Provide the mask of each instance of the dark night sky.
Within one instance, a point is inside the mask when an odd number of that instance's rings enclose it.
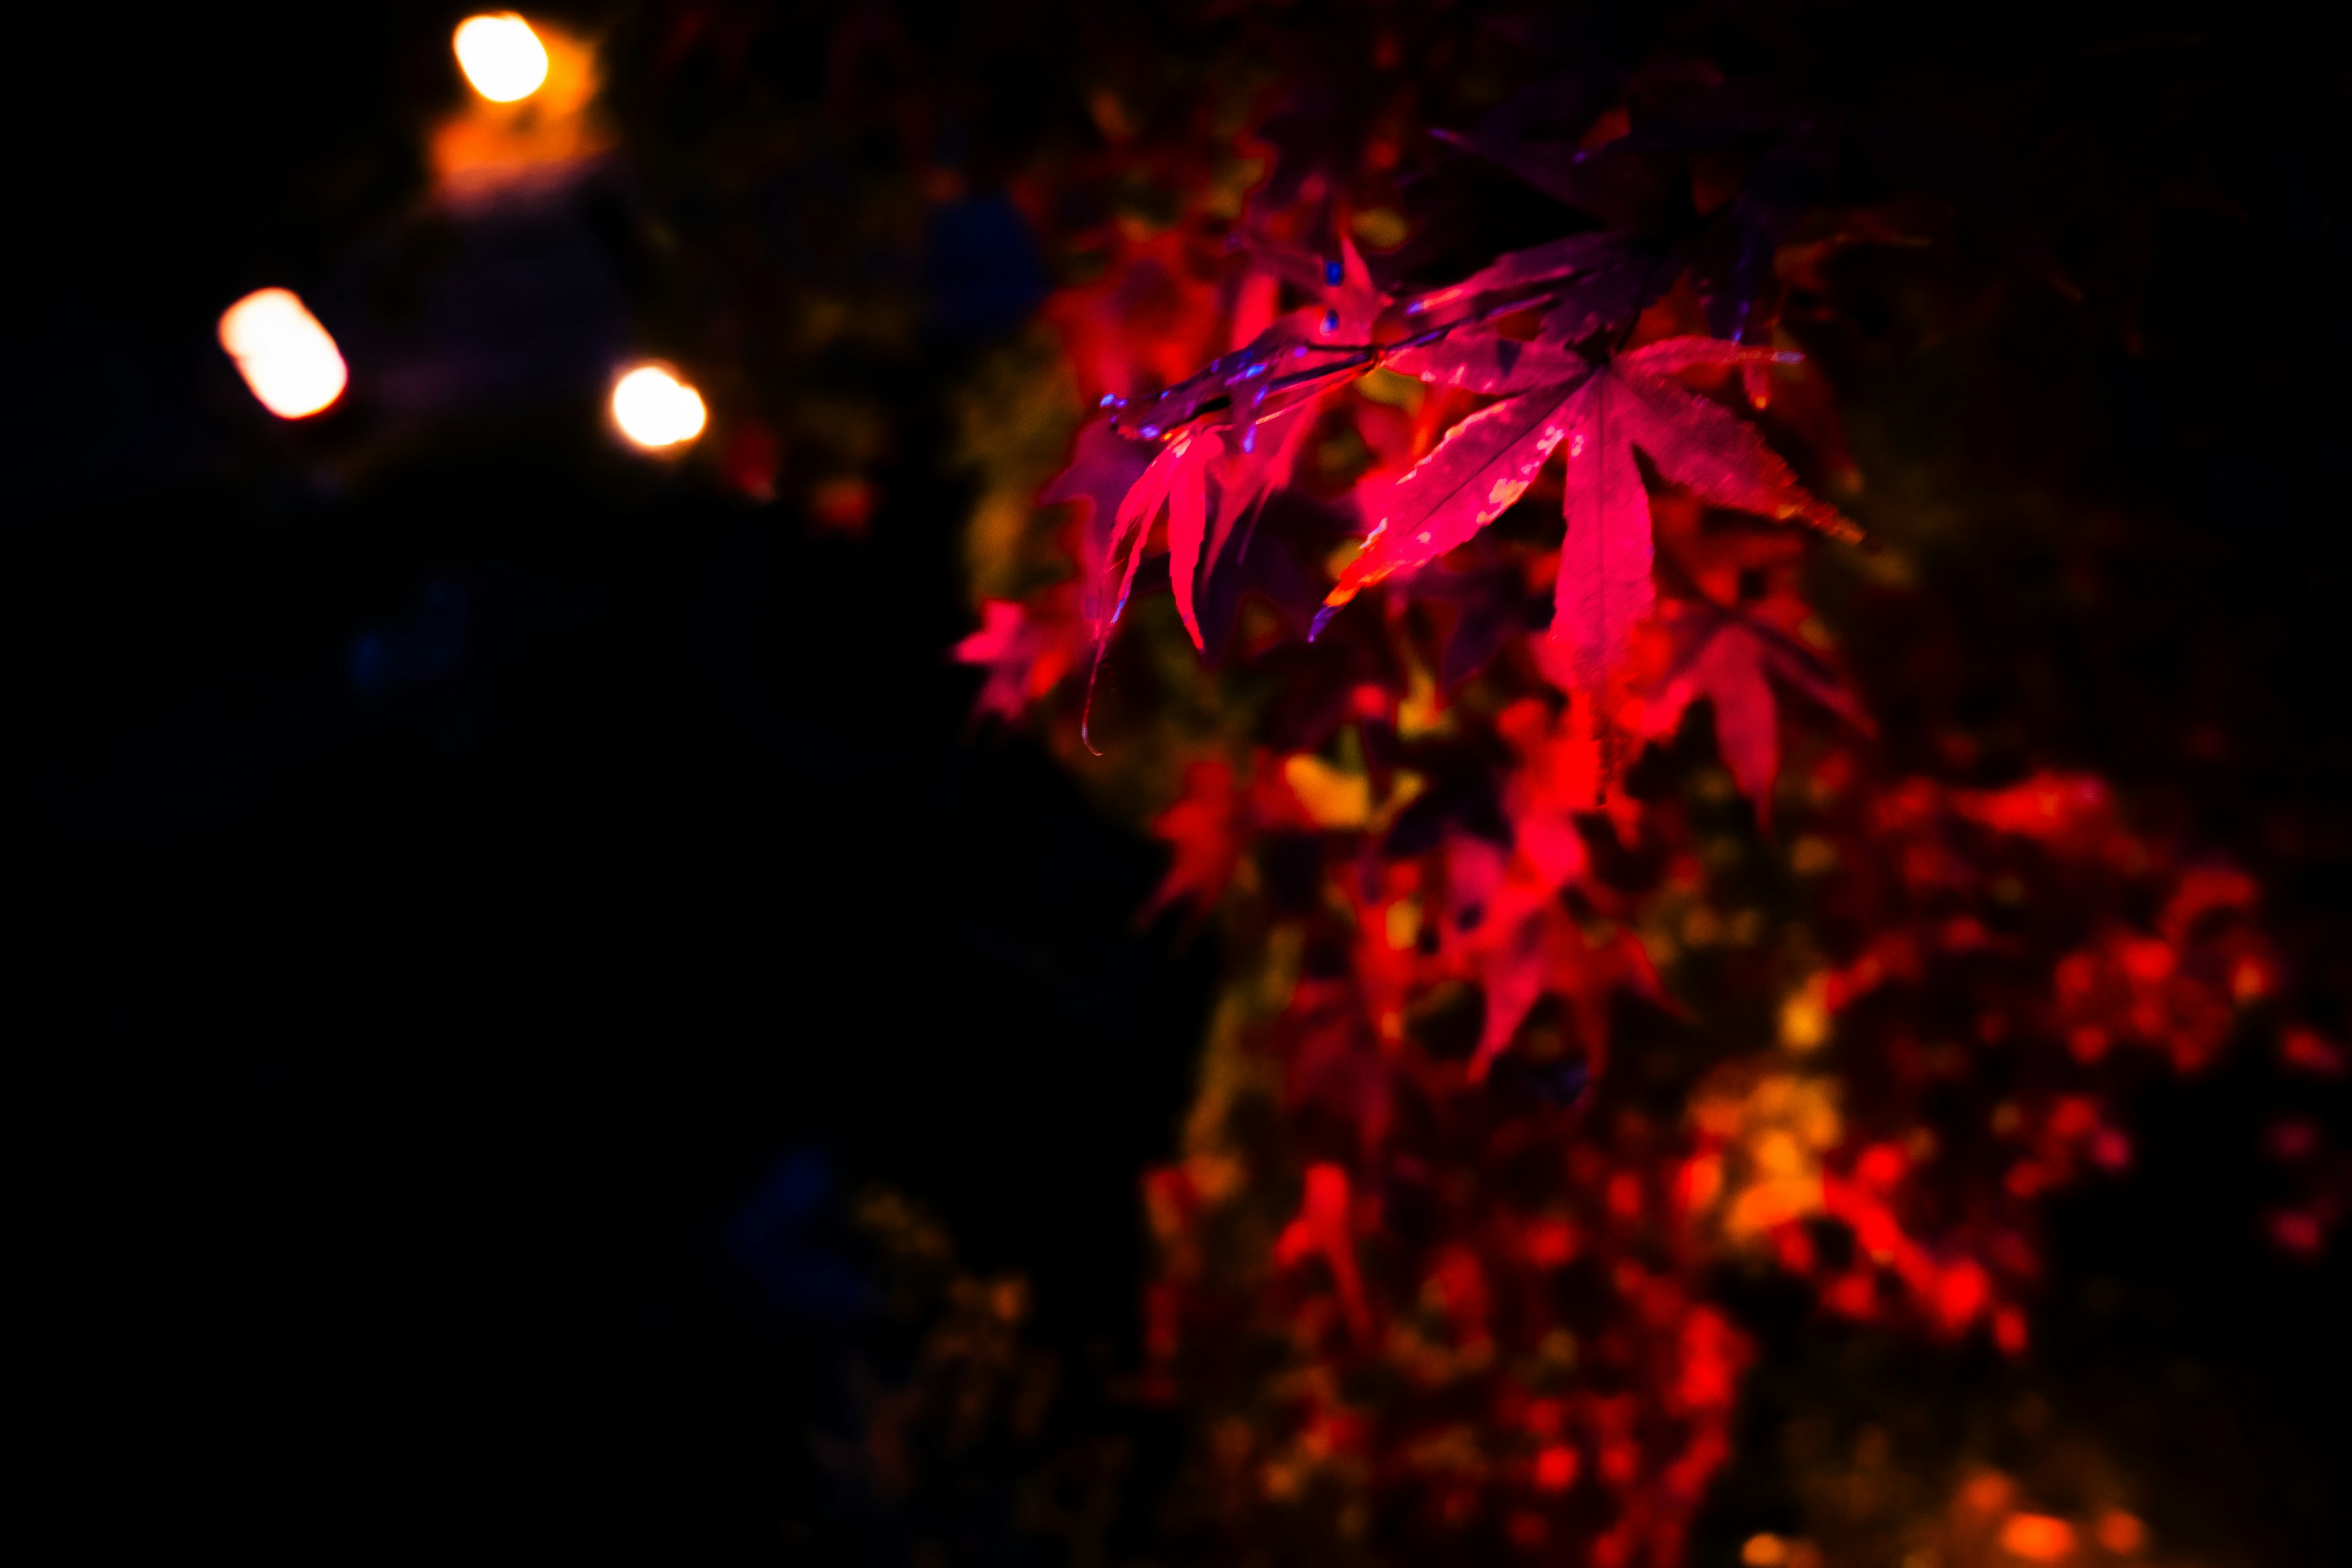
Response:
[[[17,654],[16,889],[32,916],[20,969],[9,1105],[43,1475],[88,1542],[215,1540],[267,1560],[384,1542],[616,1542],[699,1559],[772,1537],[798,1363],[818,1351],[729,1254],[724,1227],[782,1155],[821,1146],[845,1181],[887,1180],[939,1208],[974,1259],[1033,1273],[1048,1331],[1069,1342],[1130,1333],[1138,1257],[1135,1171],[1173,1141],[1212,954],[1129,929],[1159,864],[1026,744],[966,739],[971,681],[943,652],[965,628],[954,544],[961,492],[918,463],[890,473],[867,541],[835,540],[607,447],[596,413],[603,373],[542,380],[463,433],[417,440],[356,486],[321,486],[314,450],[254,409],[210,340],[219,308],[265,282],[320,290],[414,201],[414,123],[447,94],[445,17],[397,7],[184,11],[142,30],[66,17],[50,49],[108,48],[122,110],[19,102],[47,149],[16,235],[39,304],[10,343],[7,616]],[[589,258],[583,321],[625,331],[626,289],[569,230],[541,246]]]

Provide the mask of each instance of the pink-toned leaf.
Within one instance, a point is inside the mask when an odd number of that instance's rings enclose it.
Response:
[[[1076,502],[1082,511],[1080,571],[1087,596],[1083,611],[1091,626],[1104,626],[1099,593],[1108,574],[1112,539],[1122,503],[1160,454],[1157,448],[1120,436],[1106,416],[1083,426],[1076,440],[1070,463],[1043,491],[1039,500],[1047,504]]]
[[[982,626],[954,645],[953,657],[958,662],[985,668],[987,678],[976,702],[976,711],[1009,721],[1019,720],[1025,708],[1027,678],[1031,657],[1025,607],[1018,602],[992,599],[982,605]]]
[[[1792,352],[1741,344],[1734,341],[1688,335],[1655,341],[1619,356],[1614,364],[1621,374],[1667,375],[1693,367],[1756,366],[1801,363],[1804,356]]]
[[[1326,290],[1329,335],[1345,342],[1364,342],[1390,300],[1373,286],[1367,266],[1352,239],[1343,231],[1340,237],[1341,265],[1339,280]]]
[[[1229,350],[1238,350],[1247,345],[1269,327],[1278,313],[1280,279],[1270,271],[1255,268],[1244,273],[1231,285],[1233,297],[1230,313]]]
[[[1333,609],[1391,574],[1434,560],[1466,541],[1518,499],[1566,432],[1563,402],[1556,390],[1520,394],[1482,410],[1455,426],[1437,447],[1390,489],[1381,502],[1362,552],[1350,563],[1325,602]]]
[[[1552,281],[1594,271],[1623,257],[1623,242],[1604,233],[1577,235],[1524,250],[1507,253],[1461,282],[1424,293],[1407,305],[1407,315],[1419,316],[1483,295],[1521,292]]]
[[[1555,300],[1544,316],[1538,334],[1544,341],[1573,346],[1602,332],[1612,334],[1633,322],[1644,308],[1668,289],[1683,269],[1680,253],[1626,250],[1605,264],[1549,292]]]
[[[1710,503],[1782,521],[1800,521],[1832,537],[1851,542],[1860,538],[1859,531],[1835,509],[1811,496],[1757,428],[1719,405],[1682,386],[1653,375],[1620,374],[1617,380],[1632,395],[1620,401],[1626,417],[1625,436],[1648,455],[1667,479],[1685,486]]]
[[[1481,1037],[1466,1071],[1471,1082],[1484,1081],[1494,1059],[1501,1054],[1546,988],[1549,944],[1545,920],[1539,912],[1527,914],[1502,935],[1503,940],[1487,949],[1481,976],[1486,1009]]]
[[[1669,679],[1647,703],[1642,729],[1653,738],[1673,733],[1691,702],[1706,697],[1713,705],[1718,751],[1741,791],[1755,803],[1760,818],[1767,816],[1779,761],[1778,706],[1770,686],[1774,682],[1795,689],[1868,733],[1874,729],[1867,716],[1815,657],[1769,626],[1707,606],[1685,602],[1675,606],[1675,635],[1683,650]]]
[[[1755,804],[1760,820],[1767,816],[1780,756],[1777,707],[1765,678],[1763,647],[1754,634],[1734,624],[1720,630],[1701,653],[1692,678],[1712,700],[1718,752],[1740,791]]]
[[[1515,341],[1489,331],[1462,328],[1433,342],[1391,352],[1383,362],[1391,371],[1429,382],[1444,383],[1486,395],[1511,395],[1550,385],[1566,385],[1590,374],[1591,366],[1582,357],[1549,342]]]
[[[1218,433],[1209,431],[1178,440],[1172,451],[1176,466],[1170,490],[1168,534],[1171,584],[1180,617],[1198,648],[1203,647],[1195,607],[1195,595],[1207,529],[1207,468],[1223,450]]]
[[[1104,584],[1117,568],[1122,545],[1128,551],[1117,596],[1091,595],[1102,611],[1097,624],[1097,636],[1105,638],[1123,611],[1140,563],[1151,525],[1185,461],[1185,443],[1179,442],[1164,447],[1121,501],[1102,563]]]
[[[1167,497],[1184,458],[1183,442],[1164,447],[1119,503],[1116,519],[1086,596],[1094,635],[1095,651],[1080,721],[1080,740],[1091,749],[1091,703],[1111,631],[1125,608],[1141,563],[1152,523]],[[1106,593],[1124,546],[1126,554],[1115,597]]]
[[[1622,665],[1635,627],[1648,616],[1654,601],[1652,534],[1648,499],[1630,445],[1633,395],[1618,376],[1595,376],[1568,404],[1569,455],[1563,505],[1567,524],[1556,588],[1556,612],[1549,636],[1572,649],[1571,669],[1578,685],[1602,700],[1612,674]]]
[[[1315,421],[1308,416],[1315,404],[1311,401],[1294,405],[1257,421],[1236,437],[1228,432],[1215,473],[1217,487],[1213,534],[1205,555],[1209,570],[1215,570],[1236,528],[1253,514],[1273,489],[1287,481],[1297,454]]]

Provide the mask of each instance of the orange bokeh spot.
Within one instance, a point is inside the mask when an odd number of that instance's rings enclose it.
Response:
[[[599,83],[596,61],[588,45],[552,27],[536,28],[511,15],[469,18],[455,40],[460,63],[477,92],[432,131],[427,150],[440,194],[464,204],[563,177],[611,146],[612,137],[592,110]]]
[[[2095,1537],[2102,1549],[2117,1555],[2135,1555],[2143,1550],[2147,1536],[2145,1527],[2137,1517],[2121,1510],[2111,1510],[2099,1520],[2095,1531]]]
[[[2076,1544],[2074,1530],[2067,1522],[2053,1516],[2021,1512],[2011,1515],[2002,1525],[1999,1537],[2000,1548],[2011,1555],[2032,1563],[2060,1563],[2074,1555]]]

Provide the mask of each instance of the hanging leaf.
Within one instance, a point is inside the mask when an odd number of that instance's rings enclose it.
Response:
[[[1572,649],[1573,681],[1594,693],[1605,692],[1654,597],[1649,506],[1633,452],[1643,451],[1664,476],[1710,503],[1809,524],[1838,538],[1853,539],[1859,532],[1832,509],[1812,498],[1752,425],[1668,378],[1673,373],[1785,356],[1707,339],[1675,337],[1635,350],[1596,370],[1587,365],[1565,396],[1558,387],[1518,394],[1472,416],[1388,492],[1362,550],[1327,597],[1327,615],[1393,572],[1424,563],[1462,544],[1519,498],[1555,445],[1567,438],[1570,450],[1563,503],[1566,523],[1550,637]],[[1465,347],[1457,361],[1477,363]]]
[[[1755,804],[1760,818],[1767,817],[1780,759],[1779,715],[1771,687],[1774,682],[1802,693],[1867,733],[1874,730],[1868,717],[1817,657],[1760,621],[1686,601],[1677,605],[1671,626],[1680,651],[1664,683],[1645,707],[1642,729],[1653,738],[1671,735],[1691,703],[1705,697],[1713,708],[1718,751],[1738,788]]]
[[[1401,479],[1381,499],[1363,547],[1327,597],[1327,614],[1393,573],[1424,564],[1467,541],[1520,498],[1566,430],[1563,399],[1556,387],[1515,395],[1476,413],[1448,432],[1440,445]]]

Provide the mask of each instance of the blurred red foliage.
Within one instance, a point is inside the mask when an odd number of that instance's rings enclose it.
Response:
[[[1543,245],[1475,255],[1431,234],[1368,262],[1356,238],[1404,220],[1384,206],[1410,93],[1360,103],[1354,143],[1302,130],[1304,89],[1225,138],[1196,126],[1179,153],[1122,142],[1107,159],[1158,160],[1174,215],[1085,231],[1093,274],[1047,307],[1087,423],[1046,503],[1075,503],[1053,575],[1017,604],[992,601],[960,656],[989,669],[983,710],[1036,719],[1079,766],[1136,774],[1172,862],[1145,913],[1217,911],[1230,967],[1181,1159],[1145,1184],[1160,1262],[1145,1300],[1150,1389],[1193,1412],[1212,1510],[1248,1539],[1319,1542],[1305,1556],[1424,1538],[1457,1553],[1670,1565],[1729,1446],[1750,1342],[1717,1300],[1726,1269],[1772,1270],[1803,1283],[1826,1313],[2023,1352],[2042,1259],[2036,1214],[2050,1192],[2131,1164],[2127,1094],[2147,1066],[2199,1074],[2270,1006],[2283,982],[2252,879],[2136,822],[2099,777],[2045,771],[1990,790],[1893,770],[1806,584],[1816,557],[1860,536],[1798,477],[1857,487],[1830,387],[1780,320],[1788,299],[1835,310],[1823,258],[1844,245],[1910,242],[1883,206],[1840,205],[1831,117],[1776,85],[1664,57],[1595,92],[1561,84],[1455,139],[1597,221]],[[2065,1521],[2012,1511],[1998,1540],[2012,1558],[2060,1561],[2075,1540]],[[2315,1251],[2337,1215],[2322,1198],[2271,1219],[2282,1248]],[[2290,1028],[2279,1049],[2305,1071],[2340,1073],[2339,1047]],[[1266,174],[1239,191],[1209,172],[1255,146]],[[1095,711],[1107,671],[1122,691],[1114,718]]]

